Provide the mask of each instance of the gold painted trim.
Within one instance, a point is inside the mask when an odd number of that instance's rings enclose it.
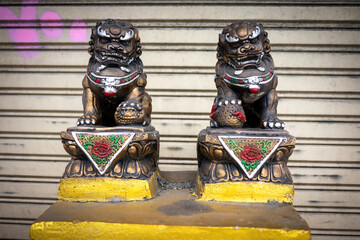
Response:
[[[276,202],[293,203],[294,193],[294,186],[287,184],[280,184],[264,182],[232,182],[210,183],[203,183],[198,175],[197,179],[196,190],[198,200],[205,201],[222,201],[241,202],[256,203]]]
[[[101,177],[97,178],[61,178],[58,193],[58,199],[60,200],[82,202],[92,201],[105,202],[113,202],[124,201],[141,200],[154,198],[159,191],[156,172],[154,172],[152,176],[147,180],[131,179],[121,179]]]
[[[107,222],[59,222],[49,221],[47,222],[37,222],[32,225],[30,231],[30,237],[35,240],[46,239],[55,239],[59,240],[72,239],[82,240],[95,239],[99,240],[118,239],[130,239],[134,240],[141,239],[167,240],[170,239],[174,240],[181,239],[205,239],[209,240],[228,239],[235,239],[250,240],[257,239],[268,240],[272,239],[283,240],[310,240],[310,231],[302,230],[288,230],[282,229],[260,228],[240,227],[236,226],[228,227],[187,226],[148,225],[142,224],[111,223]]]

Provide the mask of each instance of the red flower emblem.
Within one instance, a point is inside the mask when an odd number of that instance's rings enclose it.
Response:
[[[104,158],[110,154],[112,153],[113,149],[107,143],[103,142],[96,142],[93,148],[92,149],[92,154],[93,154],[100,158]]]
[[[245,147],[241,153],[241,158],[245,160],[246,161],[250,162],[254,162],[260,159],[261,157],[261,153],[258,148],[252,147]]]

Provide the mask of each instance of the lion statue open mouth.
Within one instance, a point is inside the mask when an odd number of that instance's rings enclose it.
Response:
[[[119,20],[108,19],[103,21],[98,22],[92,30],[89,52],[91,55],[86,74],[83,80],[83,98],[84,112],[83,116],[79,118],[78,125],[99,125],[109,126],[135,124],[139,124],[146,125],[150,124],[151,106],[151,98],[145,91],[145,87],[147,82],[142,62],[139,58],[141,54],[141,48],[138,30],[129,23]]]
[[[211,123],[211,127],[232,127],[275,128],[282,129],[286,126],[277,116],[277,109],[278,99],[276,89],[278,80],[274,70],[274,66],[272,58],[270,54],[270,42],[267,37],[267,33],[264,29],[262,25],[254,22],[244,21],[234,23],[224,28],[222,32],[219,36],[219,40],[217,52],[218,61],[216,67],[216,72],[215,81],[217,88],[217,96],[215,99],[210,116],[212,118]]]

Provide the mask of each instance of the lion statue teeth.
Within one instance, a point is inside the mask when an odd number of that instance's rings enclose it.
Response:
[[[106,126],[127,125],[133,124],[138,125],[146,125],[150,124],[151,106],[151,98],[145,91],[145,87],[147,82],[142,62],[139,58],[141,54],[141,48],[138,30],[129,23],[119,20],[107,19],[109,20],[99,21],[92,30],[89,52],[91,55],[86,74],[83,80],[83,100],[84,112],[83,116],[78,119],[77,125],[102,125]]]
[[[242,21],[231,24],[224,28],[222,32],[219,36],[215,81],[217,89],[217,95],[214,102],[210,116],[211,118],[210,127],[226,127],[239,128],[243,127],[258,128],[273,128],[282,129],[286,126],[277,116],[277,109],[278,99],[276,89],[278,81],[277,77],[274,71],[274,65],[273,60],[270,54],[270,42],[262,25],[254,22],[246,21]]]

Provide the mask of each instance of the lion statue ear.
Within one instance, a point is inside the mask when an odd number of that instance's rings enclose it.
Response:
[[[89,44],[88,53],[91,55],[93,55],[94,51],[95,38],[96,34],[96,27],[97,26],[91,28],[91,34]]]
[[[135,54],[136,58],[140,57],[142,53],[141,45],[140,40],[138,29],[134,28],[132,29],[134,32],[135,45],[136,47]]]
[[[264,52],[266,53],[270,53],[271,49],[270,45],[270,41],[267,36],[268,36],[268,34],[265,30],[264,32],[264,43],[263,48],[264,46]]]
[[[224,52],[225,38],[225,34],[219,34],[219,40],[217,50],[217,59],[220,60],[224,60]]]

